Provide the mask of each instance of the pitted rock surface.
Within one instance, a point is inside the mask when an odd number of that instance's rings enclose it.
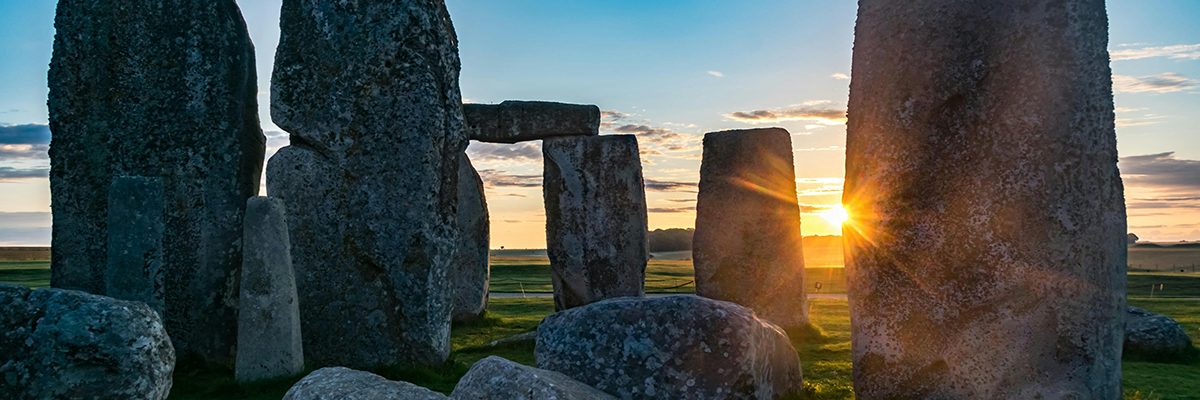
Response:
[[[235,377],[240,382],[244,382],[298,375],[304,368],[298,297],[295,284],[285,206],[278,198],[254,197],[248,200],[244,222],[244,260],[240,285],[238,347],[235,365]]]
[[[489,356],[475,364],[459,381],[450,397],[454,399],[471,400],[616,400],[608,394],[556,372],[529,367],[497,356]]]
[[[459,62],[455,33],[443,1],[427,0],[314,2],[291,0],[282,3],[281,34],[272,83],[272,115],[275,122],[290,134],[291,144],[272,157],[268,167],[268,192],[286,203],[300,305],[306,363],[313,365],[356,367],[440,365],[448,356],[452,301],[449,272],[457,239],[456,222],[458,159],[466,145],[458,80]]]
[[[629,135],[606,135],[551,138],[543,141],[544,173],[543,188],[547,222],[547,241],[556,309],[562,310],[610,298],[643,295],[645,268],[649,257],[647,237],[647,212],[643,178],[636,137]]]
[[[165,323],[180,357],[232,365],[236,332],[237,281],[241,260],[241,223],[246,199],[256,194],[260,183],[265,140],[259,127],[254,49],[235,0],[129,0],[118,6],[105,2],[71,0],[58,2],[54,51],[49,73],[49,121],[53,136],[50,149],[53,220],[52,286],[104,294],[108,238],[107,192],[114,177],[125,175],[162,177],[165,217],[163,264],[165,271]]]
[[[1015,2],[980,0],[861,0],[857,19],[848,118],[845,203],[853,218],[845,230],[853,350],[855,395],[860,399],[927,398],[1061,398],[1121,399],[1121,354],[1126,272],[1126,222],[1121,179],[1118,172],[1105,5],[1103,0],[1034,0]]]
[[[164,213],[165,204],[162,179],[153,177],[118,177],[113,179],[108,195],[108,241],[105,277],[105,294],[116,299],[144,302],[163,317],[165,310],[165,273],[163,265],[163,244],[165,228]]]
[[[1150,312],[1140,308],[1128,306],[1125,318],[1124,356],[1148,359],[1178,355],[1188,351],[1192,348],[1192,342],[1185,328],[1175,320],[1167,316]]]
[[[497,104],[463,104],[463,111],[469,139],[485,142],[502,143],[514,143],[560,136],[593,136],[598,135],[601,117],[599,108],[594,105],[583,105],[536,101],[510,101]]]
[[[383,400],[387,399],[406,400],[438,400],[447,399],[444,395],[407,382],[389,380],[383,377],[367,372],[354,370],[342,367],[326,367],[310,373],[290,388],[282,400]]]
[[[459,155],[457,221],[459,233],[455,259],[451,269],[453,289],[453,321],[458,322],[474,321],[482,317],[487,307],[490,273],[489,257],[490,251],[490,229],[488,212],[484,192],[483,181],[465,153]]]
[[[0,391],[10,399],[165,399],[171,389],[175,355],[171,342],[157,313],[143,303],[119,300],[77,291],[54,289],[29,290],[22,287],[0,284]]]
[[[622,399],[774,399],[802,388],[801,366],[795,350],[785,333],[777,327],[756,317],[752,310],[732,303],[688,295],[678,295],[651,299],[625,298],[607,300],[550,315],[539,326],[535,353],[538,367],[559,372]]]
[[[696,275],[696,294],[706,297],[734,302],[754,309],[758,316],[783,327],[799,327],[807,323],[801,226],[790,134],[781,127],[708,133],[704,138],[697,207],[696,227],[692,249]]]

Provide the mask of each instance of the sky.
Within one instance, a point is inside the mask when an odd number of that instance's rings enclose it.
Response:
[[[460,40],[462,94],[466,102],[493,103],[511,99],[596,104],[603,110],[602,133],[637,134],[641,148],[651,229],[692,227],[703,133],[731,129],[780,126],[791,131],[804,235],[837,235],[841,228],[829,218],[840,200],[844,165],[845,117],[856,6],[854,1],[757,0],[753,2],[663,0],[545,1],[523,0],[446,0]],[[1112,0],[1108,1],[1121,169],[1125,181],[1130,230],[1147,241],[1200,240],[1200,23],[1200,0]],[[46,74],[53,42],[54,1],[0,0],[0,175],[0,245],[49,245],[50,234]],[[472,144],[467,151],[483,177],[492,224],[492,248],[540,248],[545,246],[545,218],[540,184],[542,161],[538,142],[509,145]],[[287,135],[269,121],[270,76],[279,33],[280,0],[239,0],[256,48],[260,92],[259,107],[270,154],[287,143]]]

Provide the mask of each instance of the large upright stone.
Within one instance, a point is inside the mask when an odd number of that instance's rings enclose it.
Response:
[[[451,270],[451,278],[453,286],[453,320],[457,322],[473,321],[481,317],[486,310],[490,275],[489,258],[489,218],[482,180],[465,153],[459,155],[458,182],[458,198],[457,221],[459,233],[455,257]]]
[[[599,108],[594,105],[583,105],[538,101],[505,101],[497,105],[485,104],[463,104],[463,111],[469,139],[485,142],[504,143],[514,143],[563,136],[593,136],[598,135],[601,117]]]
[[[449,272],[455,248],[458,158],[466,146],[458,84],[459,63],[455,33],[442,0],[404,0],[384,2],[319,2],[286,0],[281,11],[281,38],[274,69],[272,115],[275,123],[290,133],[291,144],[272,158],[268,166],[268,192],[286,203],[300,305],[306,362],[316,366],[343,366],[366,369],[386,365],[440,365],[448,355],[452,303]]]
[[[1121,357],[1126,259],[1126,224],[1122,185],[1118,170],[1104,0],[1033,0],[1014,2],[983,0],[862,0],[859,4],[850,93],[844,202],[854,218],[845,228],[852,329],[855,394],[860,399],[925,398],[1120,399]]]
[[[118,177],[113,179],[108,195],[108,240],[105,279],[105,293],[112,298],[144,302],[162,316],[165,312],[165,279],[163,267],[164,207],[163,179],[154,177]]]
[[[801,227],[790,134],[781,127],[708,133],[704,137],[693,251],[697,295],[734,302],[753,309],[761,317],[783,327],[798,327],[807,323]]]
[[[290,376],[300,373],[304,368],[298,297],[295,283],[285,208],[280,200],[267,197],[255,197],[248,200],[244,221],[244,253],[240,289],[238,337],[238,347],[235,368],[235,379],[244,382]]]
[[[104,294],[108,239],[108,191],[114,176],[157,176],[163,179],[164,212],[163,262],[165,279],[166,326],[180,358],[231,365],[234,357],[238,273],[241,263],[241,226],[245,200],[258,192],[265,144],[258,120],[254,50],[235,0],[129,0],[117,5],[106,2],[66,0],[58,2],[54,51],[49,73],[49,119],[53,137],[50,150],[52,203],[54,211],[52,286]]]
[[[547,222],[547,241],[556,309],[562,310],[610,298],[643,295],[645,268],[649,256],[647,238],[647,212],[641,165],[636,137],[632,135],[605,135],[550,138],[543,141],[544,171],[543,187]]]

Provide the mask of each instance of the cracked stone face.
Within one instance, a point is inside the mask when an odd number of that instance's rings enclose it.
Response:
[[[1125,288],[1126,228],[1122,183],[1118,172],[1105,5],[1103,0],[1033,0],[1014,2],[942,0],[895,1],[861,0],[856,28],[848,122],[845,203],[854,219],[845,229],[852,324],[855,394],[862,399],[917,398],[1121,398],[1120,369]]]

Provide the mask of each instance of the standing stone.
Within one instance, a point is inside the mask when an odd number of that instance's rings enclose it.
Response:
[[[53,137],[50,150],[53,218],[52,286],[104,294],[108,238],[107,192],[115,176],[161,176],[163,183],[164,230],[162,262],[165,278],[166,326],[180,358],[229,365],[233,364],[237,317],[237,284],[241,259],[242,216],[246,199],[258,193],[265,143],[258,120],[254,50],[235,0],[129,0],[117,6],[108,2],[66,0],[58,2],[54,51],[49,73],[49,119]]]
[[[459,155],[458,180],[458,198],[457,221],[459,233],[457,248],[452,266],[453,300],[453,322],[466,322],[476,320],[484,314],[488,301],[490,272],[489,261],[489,219],[482,180],[465,153]]]
[[[240,291],[238,337],[238,347],[235,368],[236,380],[243,382],[291,376],[302,372],[304,364],[298,300],[293,269],[285,208],[281,200],[265,197],[254,197],[248,200],[245,214],[243,243],[244,253]]]
[[[847,141],[845,203],[854,218],[845,228],[851,312],[855,395],[861,399],[924,398],[1121,399],[1121,360],[1126,264],[1126,224],[1122,185],[1118,170],[1104,0],[1031,0],[1018,3],[986,0],[860,0],[855,39]]]
[[[594,105],[583,105],[538,101],[505,101],[498,105],[484,104],[463,104],[463,111],[469,140],[498,143],[513,143],[562,136],[598,136],[601,116],[599,108]]]
[[[641,165],[636,137],[632,135],[605,135],[550,138],[543,141],[544,171],[544,195],[547,223],[547,241],[556,309],[563,310],[609,298],[644,295],[645,268],[649,257],[647,237],[647,212]]]
[[[165,280],[163,266],[164,212],[164,196],[162,179],[150,177],[117,177],[112,182],[108,195],[108,222],[107,268],[105,272],[105,293],[111,297],[124,300],[144,302],[163,317],[165,310]]]
[[[708,133],[704,138],[693,250],[697,295],[734,302],[753,309],[761,317],[788,328],[803,326],[807,320],[801,228],[790,134],[781,127]]]
[[[457,243],[456,220],[458,158],[466,146],[458,81],[459,64],[456,36],[442,0],[404,0],[384,2],[317,2],[288,0],[283,3],[281,18],[282,32],[274,69],[272,119],[290,135],[292,145],[281,149],[268,164],[268,191],[287,205],[293,261],[296,272],[306,361],[315,366],[343,366],[366,369],[387,365],[410,366],[440,365],[448,356],[452,301],[449,272]]]

